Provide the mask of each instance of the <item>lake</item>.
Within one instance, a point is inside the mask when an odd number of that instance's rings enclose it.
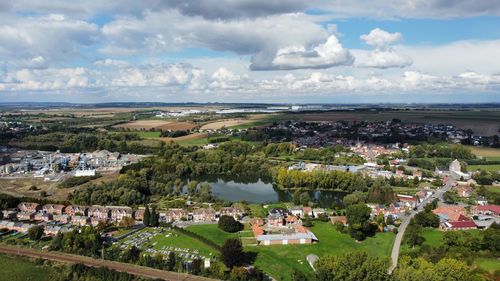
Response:
[[[246,201],[250,203],[271,203],[291,201],[292,195],[291,191],[280,190],[270,183],[266,183],[259,179],[257,182],[246,182],[244,183],[232,181],[225,181],[220,179],[216,181],[209,182],[212,187],[212,191],[214,195],[222,199],[234,202],[241,201]],[[332,208],[332,206],[341,205],[343,197],[348,193],[336,191],[307,191],[314,202],[318,203],[322,207]]]

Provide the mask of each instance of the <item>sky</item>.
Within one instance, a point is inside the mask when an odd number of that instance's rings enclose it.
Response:
[[[96,103],[101,102],[218,102],[319,103],[459,103],[500,102],[500,0],[223,0],[127,0],[113,1],[91,0],[34,0],[14,1],[0,0],[0,102],[19,102],[23,101]]]

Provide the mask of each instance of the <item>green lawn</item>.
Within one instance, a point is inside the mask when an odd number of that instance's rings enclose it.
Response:
[[[337,232],[331,223],[323,222],[315,222],[315,224],[311,229],[321,242],[310,245],[299,245],[251,246],[245,247],[245,250],[256,256],[255,265],[269,274],[278,280],[290,280],[291,273],[296,268],[308,274],[312,274],[312,270],[306,260],[306,256],[312,253],[316,254],[320,257],[328,254],[335,255],[339,255],[354,250],[364,250],[371,254],[379,256],[389,256],[395,236],[393,233],[379,233],[374,237],[358,243],[348,235]],[[214,225],[198,225],[194,226],[190,226],[186,229],[197,233],[218,244],[222,244],[228,238],[236,237],[237,234],[226,233],[219,229]],[[249,232],[245,231],[241,233],[241,237],[247,237]]]
[[[312,270],[306,260],[307,255],[313,253],[321,257],[327,255],[340,255],[351,251],[362,250],[372,255],[389,257],[395,237],[394,233],[377,233],[375,237],[369,238],[360,243],[357,242],[348,235],[340,233],[335,229],[331,223],[323,222],[315,222],[315,224],[311,229],[321,242],[309,245],[281,245],[269,246],[247,247],[247,250],[256,254],[255,265],[268,273],[277,280],[289,280],[294,269],[300,270],[309,275],[312,275]]]
[[[156,138],[160,137],[160,134],[162,134],[158,131],[140,131],[136,133],[142,138]]]
[[[238,237],[238,233],[229,233],[219,229],[217,224],[207,224],[205,225],[192,225],[187,227],[186,229],[193,232],[198,234],[214,242],[218,245],[222,245],[226,240],[232,238],[236,238]]]
[[[500,193],[500,186],[487,186],[487,189],[492,192],[499,193]]]
[[[493,165],[468,165],[467,168],[470,171],[480,170],[491,171],[500,171],[500,164],[497,164]]]
[[[38,266],[31,262],[17,257],[12,257],[4,255],[0,255],[0,280],[19,281],[45,281],[54,280],[57,275],[58,277],[57,271],[53,268],[45,266]]]
[[[491,274],[493,274],[495,271],[500,270],[500,260],[493,258],[476,258],[474,262],[478,267],[489,272]]]

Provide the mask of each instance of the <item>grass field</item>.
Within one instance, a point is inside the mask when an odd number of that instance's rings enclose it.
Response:
[[[500,170],[500,164],[497,164],[493,165],[468,165],[467,168],[470,171],[482,170],[496,172],[494,171],[499,172]]]
[[[478,156],[484,157],[488,160],[500,160],[500,149],[496,148],[481,147],[471,146],[466,146],[469,147],[474,154]]]
[[[315,222],[315,224],[311,229],[321,242],[316,244],[304,245],[248,246],[244,250],[255,255],[255,265],[269,274],[277,280],[289,280],[292,273],[295,268],[311,276],[312,270],[305,259],[307,255],[313,253],[321,257],[328,254],[333,255],[338,255],[355,250],[363,250],[373,255],[389,257],[392,246],[395,236],[393,233],[379,233],[374,237],[358,243],[346,234],[338,233],[331,223],[321,222]],[[199,225],[194,228],[190,226],[189,230],[193,231],[219,244],[225,240],[234,234],[226,234],[211,225]]]
[[[236,238],[238,237],[238,233],[229,233],[219,229],[217,224],[209,224],[207,225],[192,225],[187,227],[186,229],[190,231],[194,232],[214,242],[218,245],[222,245],[226,240],[232,238]]]
[[[484,270],[490,272],[488,273],[493,274],[495,271],[500,270],[500,260],[493,258],[476,258],[474,262],[478,267]]]
[[[19,281],[47,281],[54,280],[57,275],[58,275],[57,271],[53,268],[45,266],[38,266],[31,262],[17,257],[13,257],[2,255],[0,254],[0,280]]]

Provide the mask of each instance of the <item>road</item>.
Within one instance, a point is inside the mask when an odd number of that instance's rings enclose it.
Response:
[[[11,255],[19,255],[34,258],[40,258],[62,263],[79,263],[94,267],[104,267],[118,271],[149,278],[173,281],[179,280],[188,281],[214,281],[214,279],[180,273],[166,271],[130,264],[98,259],[94,259],[89,257],[67,254],[59,252],[53,252],[10,246],[0,245],[0,252]]]
[[[431,196],[423,201],[417,206],[417,210],[412,210],[410,214],[404,217],[401,224],[398,229],[398,232],[396,236],[391,254],[392,263],[389,269],[390,274],[396,268],[399,256],[400,248],[403,237],[408,225],[410,221],[416,214],[424,209],[425,205],[431,202],[437,197],[441,202],[443,199],[443,195],[446,191],[450,190],[454,183],[450,178],[445,186],[439,189]]]

